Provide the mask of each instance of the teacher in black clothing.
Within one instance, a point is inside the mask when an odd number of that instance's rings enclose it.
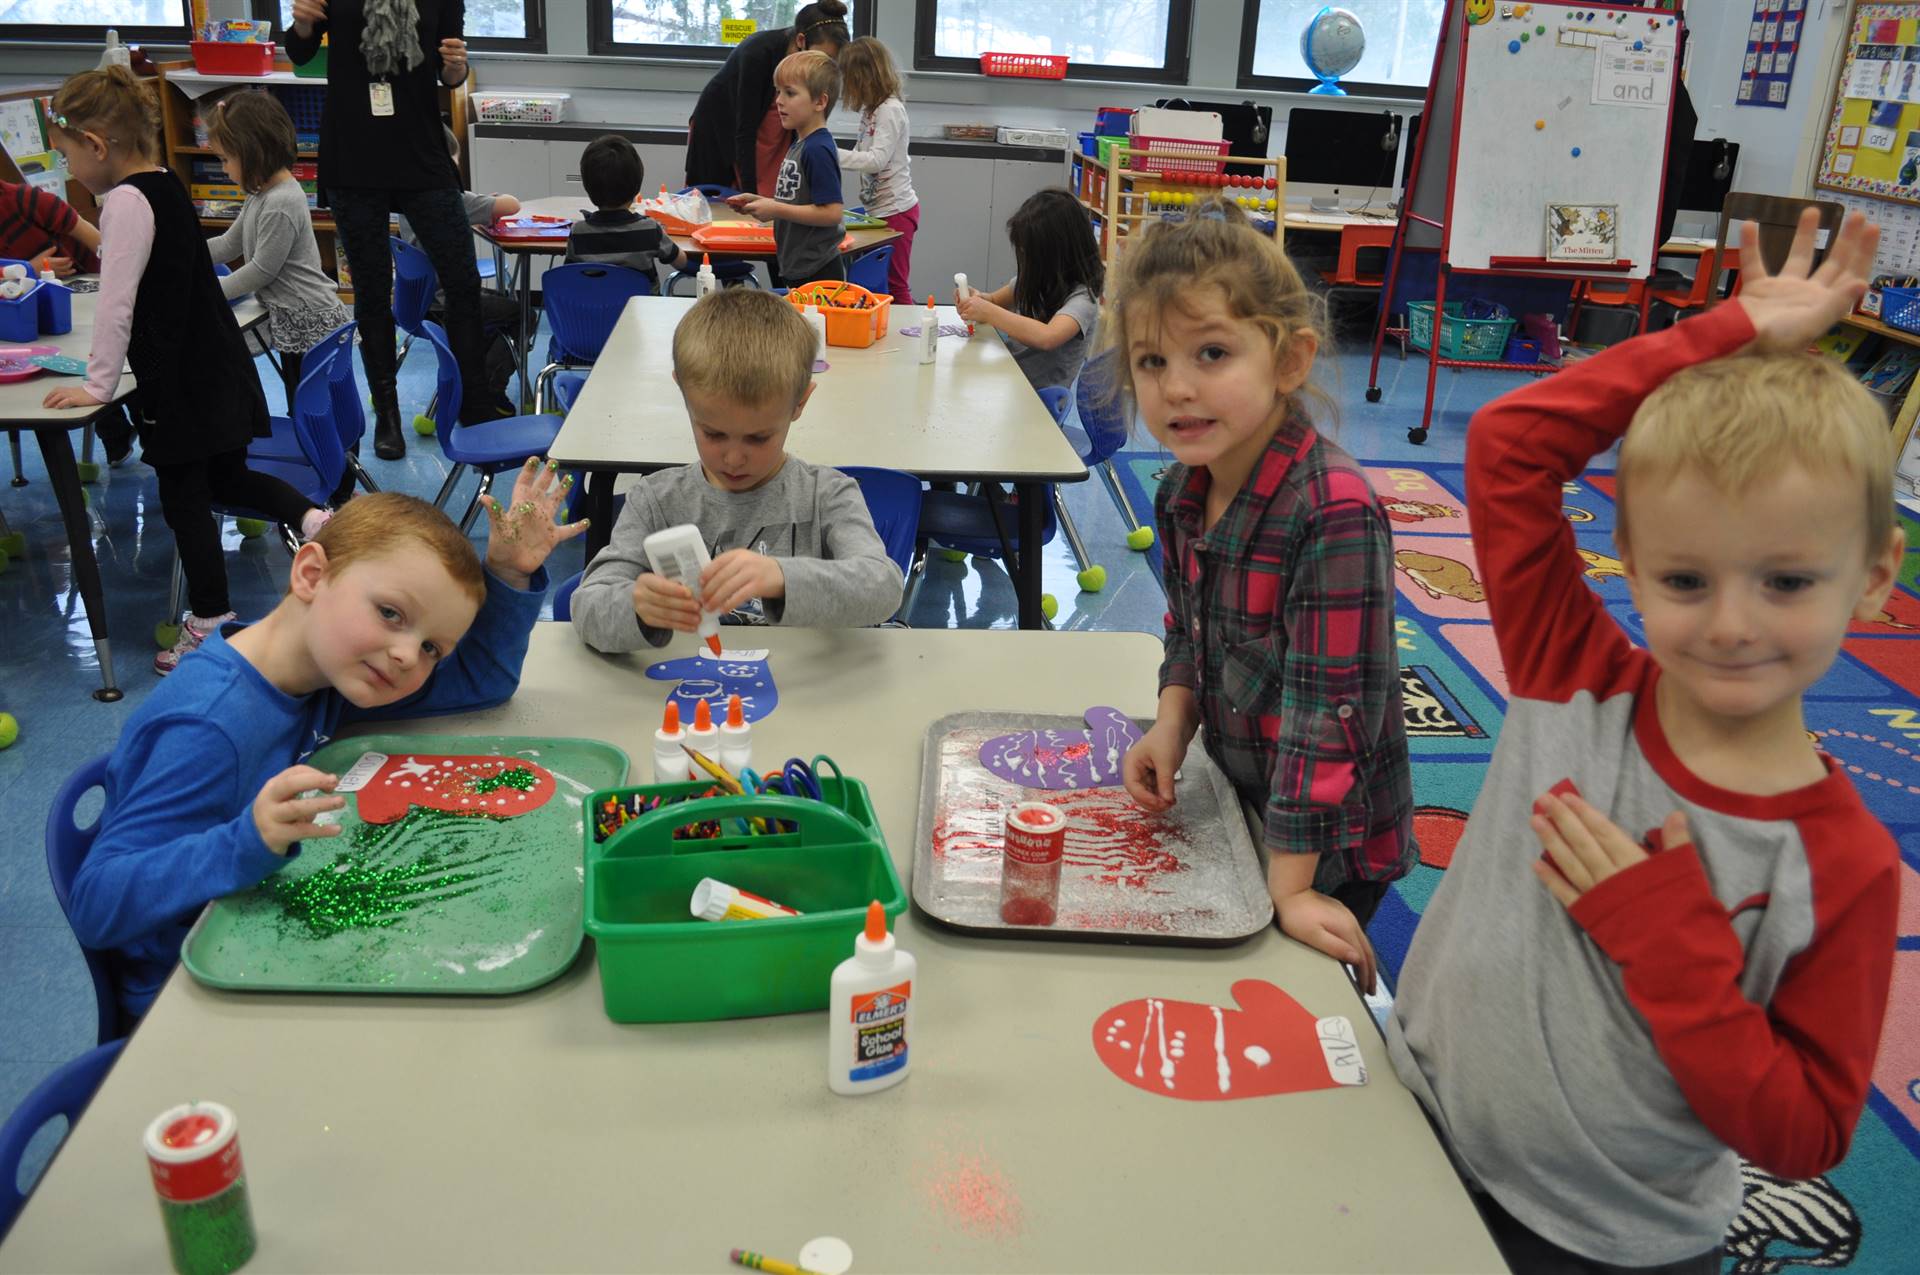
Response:
[[[397,402],[389,218],[395,211],[407,217],[446,292],[447,338],[459,364],[463,388],[461,423],[485,421],[501,415],[486,389],[478,280],[472,236],[463,212],[458,173],[448,152],[439,107],[438,87],[460,85],[468,76],[463,0],[295,0],[286,50],[293,63],[304,64],[316,54],[322,34],[329,36],[327,91],[318,158],[318,184],[332,213],[352,277],[362,354],[375,409],[375,454],[386,460],[405,456],[405,444]]]
[[[689,185],[718,185],[744,192],[772,195],[775,176],[791,139],[773,111],[775,66],[789,54],[812,48],[834,59],[850,38],[845,21],[848,6],[840,0],[820,0],[799,10],[793,26],[760,31],[738,44],[702,92],[689,123],[686,180]]]

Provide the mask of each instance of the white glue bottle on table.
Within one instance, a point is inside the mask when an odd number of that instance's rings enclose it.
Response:
[[[727,717],[719,729],[719,765],[737,779],[743,770],[752,768],[752,727],[745,719],[741,696],[729,695]]]
[[[937,348],[939,329],[939,321],[934,298],[930,293],[926,306],[925,315],[921,328],[919,352],[919,362],[925,364],[934,362],[937,356]]]
[[[955,273],[954,279],[956,294],[956,306],[965,301],[973,292],[968,283],[965,272]],[[972,336],[975,330],[973,322],[967,322],[967,335]]]
[[[696,276],[696,298],[704,297],[718,289],[717,279],[711,265],[710,254],[703,253],[702,260]]]
[[[696,703],[694,723],[687,732],[686,747],[698,752],[714,763],[719,763],[720,734],[713,724],[708,700],[702,699]]]
[[[711,559],[698,528],[690,524],[683,524],[651,533],[643,540],[643,550],[654,573],[687,587],[692,593],[697,605],[701,599],[700,576]],[[720,656],[723,650],[719,637],[719,617],[702,607],[696,632],[715,656]]]
[[[810,304],[804,310],[804,317],[814,334],[815,345],[814,360],[816,364],[824,362],[826,358],[826,318],[819,306]]]
[[[905,1080],[910,1066],[909,1047],[913,1032],[916,961],[910,954],[897,950],[880,901],[870,902],[864,933],[855,938],[855,954],[835,968],[830,982],[828,1082],[833,1092],[845,1095],[871,1094]]]
[[[666,705],[661,726],[654,734],[653,753],[654,783],[659,784],[685,782],[691,778],[691,763],[682,746],[686,741],[686,733],[681,724],[677,701],[669,700]]]

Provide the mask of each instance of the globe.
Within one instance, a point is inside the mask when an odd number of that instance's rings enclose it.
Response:
[[[1360,62],[1365,49],[1365,35],[1360,19],[1349,10],[1328,6],[1322,8],[1307,24],[1301,34],[1301,53],[1306,66],[1322,82],[1310,92],[1317,94],[1346,95],[1336,81]]]

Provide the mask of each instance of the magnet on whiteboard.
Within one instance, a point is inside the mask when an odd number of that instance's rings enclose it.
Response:
[[[1577,158],[1581,155],[1581,147],[1576,146],[1571,149],[1571,156]]]

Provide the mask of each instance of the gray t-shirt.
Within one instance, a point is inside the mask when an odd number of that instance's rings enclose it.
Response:
[[[896,612],[902,597],[902,576],[879,538],[859,486],[844,473],[788,456],[780,471],[761,488],[736,494],[711,486],[698,464],[659,471],[631,489],[607,545],[590,563],[572,600],[572,623],[586,644],[605,653],[664,646],[672,634],[641,624],[632,605],[632,585],[639,575],[652,570],[642,547],[647,534],[684,523],[698,526],[712,556],[743,547],[781,560],[786,596],[762,601],[730,616],[733,621],[793,626],[865,627],[882,623]]]
[[[298,181],[285,180],[247,197],[233,226],[208,243],[209,256],[217,264],[245,257],[245,264],[219,281],[227,299],[254,294],[268,311],[268,327],[274,349],[302,353],[349,319],[332,279],[323,272],[306,195]]]
[[[1061,314],[1070,315],[1079,326],[1079,333],[1054,349],[1046,350],[1030,347],[1009,337],[1003,339],[1034,389],[1069,386],[1075,380],[1084,361],[1088,344],[1098,318],[1098,302],[1089,289],[1082,285],[1069,293],[1058,311],[1046,321]]]
[[[839,154],[831,134],[823,127],[792,143],[779,169],[774,192],[777,203],[831,205],[843,203]],[[788,284],[796,286],[820,277],[844,278],[838,263],[840,241],[845,233],[840,225],[812,226],[782,218],[774,221],[777,265]]]

